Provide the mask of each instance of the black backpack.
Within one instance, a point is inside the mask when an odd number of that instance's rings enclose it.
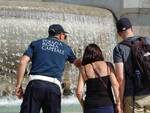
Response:
[[[150,87],[150,43],[149,45],[146,41],[146,38],[144,37],[140,37],[136,39],[133,41],[129,42],[123,41],[125,42],[121,42],[121,44],[125,45],[129,47],[130,47],[131,51],[132,64],[133,68],[133,75],[132,77],[134,81],[135,89],[138,90],[143,88]]]

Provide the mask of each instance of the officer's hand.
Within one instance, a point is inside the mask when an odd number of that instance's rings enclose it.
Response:
[[[19,99],[23,98],[23,91],[22,87],[16,87],[15,89],[15,93],[18,98]]]
[[[78,59],[76,59],[74,63],[74,65],[78,68],[80,68],[82,64],[80,63],[82,62],[80,58]]]

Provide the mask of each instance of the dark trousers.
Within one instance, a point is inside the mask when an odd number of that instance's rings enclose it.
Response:
[[[39,113],[41,108],[42,108],[43,112],[44,113],[60,113],[61,109],[61,94],[58,94],[54,92],[55,88],[60,88],[55,85],[55,84],[44,81],[36,80],[29,82],[29,84],[28,84],[24,95],[23,102],[21,106],[21,110],[20,113]]]

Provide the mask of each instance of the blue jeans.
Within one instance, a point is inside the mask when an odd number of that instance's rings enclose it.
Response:
[[[42,108],[43,112],[44,113],[60,113],[61,109],[61,94],[58,94],[53,91],[54,89],[55,88],[59,90],[59,86],[58,88],[55,84],[49,82],[37,80],[33,80],[32,82],[31,80],[27,86],[24,96],[22,106],[21,104],[21,109],[20,113],[39,113],[41,108]]]
[[[101,107],[91,108],[86,108],[84,111],[84,113],[114,113],[114,110],[113,106],[103,106],[105,107]]]

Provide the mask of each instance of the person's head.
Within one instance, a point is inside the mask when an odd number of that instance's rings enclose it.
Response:
[[[90,64],[91,63],[97,61],[103,61],[104,59],[101,49],[95,44],[90,44],[85,48],[84,55],[83,53],[82,65]]]
[[[121,18],[117,21],[116,25],[118,34],[124,39],[128,37],[131,37],[133,34],[132,25],[129,19],[127,18]]]
[[[53,36],[59,39],[59,40],[63,40],[62,41],[66,39],[67,37],[67,35],[65,34],[69,33],[65,31],[63,27],[59,24],[54,24],[50,25],[48,30],[49,36],[49,37]]]

